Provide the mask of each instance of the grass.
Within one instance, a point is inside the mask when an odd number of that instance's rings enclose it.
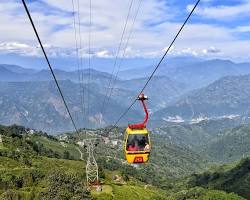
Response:
[[[111,186],[109,185],[102,185],[102,191],[100,192],[95,191],[97,190],[92,190],[91,193],[92,196],[97,197],[103,194],[107,194],[112,196],[113,194],[113,190]]]
[[[50,158],[43,156],[38,156],[27,144],[26,146],[19,142],[18,142],[16,137],[8,143],[9,147],[8,153],[15,152],[17,147],[21,151],[24,149],[20,157],[11,154],[10,158],[0,156],[0,198],[6,196],[5,183],[9,183],[7,185],[9,190],[16,190],[25,200],[30,199],[38,200],[41,192],[46,192],[48,188],[59,188],[68,192],[72,191],[65,186],[75,180],[74,176],[80,181],[72,182],[73,187],[74,186],[78,185],[74,183],[80,183],[80,187],[84,188],[83,184],[86,179],[85,172],[85,162],[78,160],[70,160],[54,158]],[[143,200],[157,200],[200,199],[204,200],[215,199],[221,200],[225,199],[236,200],[243,200],[236,195],[214,190],[210,191],[208,189],[202,188],[195,189],[187,187],[188,181],[187,179],[177,181],[175,185],[170,184],[168,188],[164,191],[153,186],[145,185],[140,177],[144,177],[142,175],[148,175],[147,171],[139,176],[129,176],[127,180],[126,176],[122,176],[124,172],[118,166],[118,169],[114,162],[113,167],[104,167],[107,165],[103,165],[103,171],[105,175],[105,179],[100,179],[104,184],[101,192],[91,191],[91,195],[94,199],[101,200],[128,200],[132,199]],[[57,141],[41,136],[34,135],[29,138],[35,142],[42,143],[47,150],[49,149],[62,155],[67,151],[73,156],[78,159],[80,158],[80,154],[76,148],[77,145],[65,143],[64,145]],[[237,185],[238,191],[243,189],[242,185],[249,183],[250,176],[249,174],[234,182],[233,186]],[[219,171],[229,170],[233,166],[223,166]],[[116,175],[120,176],[121,180],[115,182],[112,178]],[[222,185],[224,180],[222,175],[218,184]],[[32,162],[25,162],[27,161],[23,155],[31,156],[27,158]],[[16,185],[22,183],[21,187]],[[23,147],[28,147],[28,151]],[[59,190],[55,190],[57,195]],[[128,181],[125,182],[122,177]],[[61,184],[55,184],[56,181]],[[68,176],[70,178],[63,179]],[[61,172],[62,176],[61,177],[59,172]],[[49,184],[53,183],[52,187]]]
[[[2,157],[0,155],[0,180],[3,181],[11,182],[12,178],[15,177],[22,179],[25,177],[25,180],[28,181],[29,179],[29,175],[36,174],[41,174],[40,180],[36,183],[29,183],[33,185],[27,185],[15,191],[25,199],[29,199],[28,196],[33,192],[35,196],[34,199],[39,199],[39,193],[45,189],[48,185],[47,178],[50,174],[55,172],[56,170],[61,171],[67,174],[77,174],[81,177],[85,177],[85,163],[82,161],[68,160],[44,157],[42,156],[32,159],[32,166],[27,166],[23,164],[19,161],[16,161],[10,158]],[[7,192],[4,190],[0,190],[0,199],[4,192]]]
[[[48,172],[55,169],[59,169],[64,171],[68,173],[80,173],[85,172],[85,163],[82,161],[67,160],[61,159],[51,158],[43,157],[39,157],[41,158],[33,159],[32,164],[33,168],[44,169],[42,170],[48,173]]]
[[[25,165],[21,164],[21,163],[10,158],[5,157],[1,157],[0,155],[0,170],[14,170],[19,169],[23,168],[21,169],[25,168]]]
[[[26,166],[19,162],[12,159],[0,156],[0,172],[5,175],[2,178],[3,181],[11,180],[13,175],[17,177],[22,177],[26,174],[31,174],[32,171],[39,171],[43,173],[46,177],[41,179],[39,182],[29,187],[29,185],[23,187],[18,190],[18,193],[21,194],[24,199],[29,199],[32,193],[34,200],[38,200],[40,192],[46,189],[48,183],[46,178],[49,174],[55,170],[59,170],[65,172],[66,174],[71,173],[77,174],[84,179],[85,171],[85,164],[83,161],[67,160],[62,159],[50,158],[40,156],[40,157],[33,158],[31,167]],[[165,200],[182,199],[186,196],[193,197],[194,192],[190,191],[183,191],[178,192],[177,196],[169,191],[164,191],[155,187],[151,186],[146,187],[145,184],[135,181],[131,180],[123,185],[114,183],[112,180],[112,176],[116,174],[120,175],[119,171],[111,171],[105,170],[106,174],[105,183],[101,192],[91,191],[91,195],[94,199],[99,200],[128,200],[132,199],[141,200]],[[213,199],[228,200],[242,200],[244,199],[232,194],[227,194],[221,191],[208,191],[205,189],[201,188],[202,193],[199,197],[193,199],[199,199],[208,200]],[[5,191],[0,189],[0,200],[2,195]]]
[[[37,170],[47,175],[56,170],[64,171],[66,173],[72,173],[77,174],[84,177],[85,173],[85,163],[82,161],[68,160],[44,157],[42,156],[32,159],[32,166],[28,167],[21,163],[12,159],[0,156],[0,170],[5,174],[4,176],[6,180],[10,179],[13,174],[18,177],[22,177],[24,174],[29,173],[31,174],[32,171]],[[161,190],[152,187],[145,189],[144,186],[139,185],[134,182],[129,182],[128,185],[120,185],[112,183],[111,179],[114,174],[119,174],[119,171],[108,172],[109,176],[106,178],[109,180],[107,185],[103,185],[102,192],[98,192],[94,190],[91,193],[92,197],[96,198],[98,200],[106,200],[110,199],[115,200],[126,200],[135,198],[139,200],[161,199],[165,199]],[[32,187],[24,187],[19,189],[19,194],[26,198],[30,195],[32,191],[36,194],[40,193],[47,185],[47,180],[44,178],[37,184]],[[0,191],[0,195],[5,191]]]
[[[2,149],[3,150],[7,148],[2,144],[4,143],[0,143],[0,151]]]
[[[169,199],[164,195],[162,194],[165,194],[158,189],[149,188],[145,189],[144,186],[126,185],[120,186],[116,185],[112,185],[113,189],[114,199],[125,200],[132,199],[143,200],[162,199]]]
[[[67,151],[71,154],[70,155],[74,157],[74,159],[80,159],[80,154],[78,150],[76,148],[77,146],[73,144],[68,143],[64,143],[65,145],[64,147],[60,142],[51,140],[45,137],[35,136],[31,139],[34,141],[37,141],[41,143],[48,149],[50,149],[57,152],[61,155],[63,155],[64,151]]]
[[[132,185],[125,185],[121,186],[113,184],[111,185],[104,185],[103,188],[102,192],[92,191],[91,194],[95,199],[100,200],[112,200],[128,200],[132,199],[143,200],[150,200],[154,199],[165,200],[169,199],[164,195],[164,193],[158,189],[150,188],[145,189],[144,186]]]

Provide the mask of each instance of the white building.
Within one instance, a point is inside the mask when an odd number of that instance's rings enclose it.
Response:
[[[28,134],[32,135],[36,132],[32,129],[30,129],[28,132]]]
[[[82,147],[84,146],[84,141],[78,141],[77,144]]]
[[[66,148],[67,146],[64,141],[63,143],[61,140],[60,144],[64,147]]]
[[[117,140],[113,140],[112,143],[113,147],[114,146],[118,145],[118,141]]]
[[[110,141],[111,140],[107,137],[102,137],[103,140],[105,144],[108,144]]]
[[[59,141],[66,141],[67,143],[68,139],[68,136],[66,135],[60,135],[59,137]]]

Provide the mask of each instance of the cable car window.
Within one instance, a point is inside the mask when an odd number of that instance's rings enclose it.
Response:
[[[145,151],[150,149],[149,142],[148,134],[130,134],[128,135],[127,146],[127,150],[130,151]]]

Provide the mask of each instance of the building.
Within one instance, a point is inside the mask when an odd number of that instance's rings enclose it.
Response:
[[[63,141],[68,142],[68,136],[66,135],[61,135],[58,137],[59,141]]]
[[[78,141],[77,144],[82,147],[83,147],[85,143],[83,142],[85,141]]]
[[[30,129],[28,132],[28,134],[32,135],[36,132],[32,129]]]
[[[111,140],[107,137],[102,137],[103,140],[105,144],[108,144],[110,141]]]
[[[118,145],[118,141],[117,140],[113,140],[112,143],[113,146],[117,146]]]

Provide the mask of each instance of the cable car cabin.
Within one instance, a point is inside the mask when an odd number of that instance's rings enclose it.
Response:
[[[148,131],[146,128],[140,129],[132,129],[128,127],[126,130],[125,141],[124,150],[125,148],[125,156],[128,163],[143,163],[147,162],[149,158],[151,145],[149,136]]]
[[[140,100],[144,109],[145,114],[145,118],[143,122],[142,123],[134,124],[130,124],[126,130],[125,134],[125,138],[124,149],[126,160],[130,163],[144,163],[148,161],[150,153],[151,145],[148,131],[146,128],[146,124],[148,120],[148,113],[146,105],[144,101],[148,99],[144,94],[140,94],[137,100]]]

